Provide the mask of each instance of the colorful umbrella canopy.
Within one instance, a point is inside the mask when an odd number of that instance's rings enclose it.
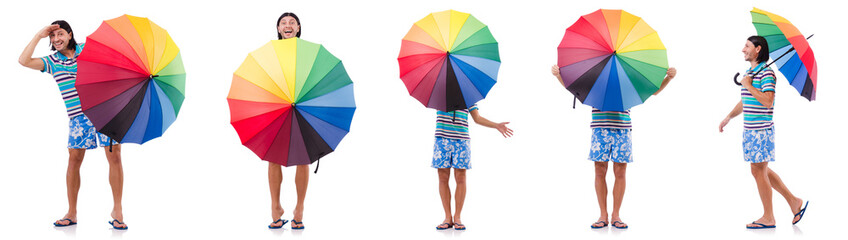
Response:
[[[558,49],[558,62],[563,85],[583,103],[604,111],[623,111],[642,103],[659,89],[668,68],[666,51],[656,31],[640,18],[622,10],[611,10],[601,9],[589,14],[585,15],[567,29]]]
[[[250,53],[239,68],[234,72],[231,88],[227,99],[230,107],[231,123],[239,135],[242,143],[264,160],[287,166],[309,164],[334,150],[344,136],[348,133],[355,109],[353,90],[353,84],[340,60],[328,52],[323,46],[297,38],[275,40]]]
[[[810,101],[815,100],[817,80],[817,66],[813,52],[806,39],[797,28],[784,18],[775,14],[755,8],[751,11],[752,21],[757,31],[758,35],[765,37],[768,43],[770,51],[769,55],[776,63],[779,70],[787,79],[794,88],[804,97]]]
[[[124,15],[117,18],[104,21],[98,29],[88,37],[83,51],[78,58],[78,73],[76,85],[84,114],[91,120],[97,130],[121,143],[143,143],[160,136],[175,121],[185,97],[185,73],[179,49],[166,31],[146,18]]]
[[[400,53],[398,57],[400,76],[411,95],[427,107],[444,111],[466,109],[485,97],[496,82],[500,61],[497,43],[486,25],[467,13],[450,10],[430,14],[414,24],[402,41]]]

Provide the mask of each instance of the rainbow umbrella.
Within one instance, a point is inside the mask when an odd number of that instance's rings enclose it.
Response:
[[[757,30],[757,34],[766,38],[770,50],[769,54],[777,65],[779,70],[787,79],[790,83],[802,96],[811,101],[815,100],[817,80],[817,66],[813,52],[807,40],[796,27],[784,18],[775,14],[755,8],[751,12],[753,24]]]
[[[353,90],[353,84],[340,60],[328,52],[323,46],[297,38],[275,40],[250,53],[234,74],[229,94],[227,98],[230,107],[231,123],[237,132],[243,144],[264,160],[287,166],[310,164],[334,150],[344,136],[348,133],[355,109]]]
[[[450,10],[430,14],[414,24],[402,41],[400,53],[398,57],[400,76],[411,95],[427,107],[444,111],[466,109],[485,97],[496,81],[500,61],[497,43],[486,25],[467,13]]]
[[[668,68],[666,51],[656,31],[640,18],[622,10],[611,10],[601,9],[589,14],[585,15],[567,29],[558,49],[558,62],[563,85],[583,103],[604,111],[623,111],[642,103],[659,89]]]
[[[160,136],[175,121],[185,97],[185,73],[179,49],[166,31],[146,18],[124,15],[117,18],[104,21],[96,31],[87,37],[86,45],[78,58],[78,73],[76,85],[84,114],[91,120],[97,130],[121,143],[143,143]]]

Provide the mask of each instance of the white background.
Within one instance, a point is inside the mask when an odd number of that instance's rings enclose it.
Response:
[[[818,1],[577,1],[491,1],[228,1],[224,2],[154,1],[11,1],[0,10],[2,29],[0,104],[2,137],[0,148],[0,239],[124,238],[128,239],[181,238],[262,239],[294,237],[309,239],[435,239],[459,237],[471,239],[560,238],[713,239],[719,237],[766,239],[819,239],[838,235],[846,212],[843,179],[845,134],[845,80],[838,76],[845,38],[838,8]],[[51,223],[65,214],[67,207],[65,186],[67,117],[55,83],[49,75],[21,67],[15,60],[34,34],[56,18],[69,21],[80,43],[104,21],[125,14],[147,17],[167,30],[180,48],[187,73],[187,96],[177,120],[163,136],[144,145],[124,145],[124,215],[129,231],[113,231],[107,224],[112,203],[103,149],[88,151],[83,166],[77,227],[54,228]],[[320,43],[342,60],[355,85],[357,108],[350,132],[335,151],[323,159],[319,174],[310,174],[304,231],[266,229],[271,220],[266,164],[241,144],[230,124],[226,98],[233,73],[249,52],[276,38],[274,21],[285,11],[296,12],[302,21],[303,39]],[[642,18],[658,31],[678,75],[662,93],[632,110],[635,163],[629,165],[627,190],[621,216],[632,228],[589,230],[598,215],[591,164],[588,160],[590,108],[580,104],[572,110],[572,97],[549,72],[565,28],[598,8],[623,9]],[[436,171],[429,167],[432,151],[435,113],[410,97],[398,76],[397,56],[402,38],[414,23],[431,12],[449,9],[469,12],[488,26],[500,45],[502,63],[497,84],[480,104],[480,114],[494,121],[510,121],[516,136],[505,140],[493,129],[472,125],[473,168],[468,175],[468,195],[462,219],[468,231],[434,231],[443,218],[438,192]],[[748,164],[741,159],[741,117],[733,120],[722,135],[717,130],[718,124],[739,100],[739,88],[730,81],[733,74],[749,67],[740,54],[746,37],[756,33],[749,12],[753,6],[785,16],[806,35],[816,33],[810,42],[819,63],[818,101],[807,102],[778,74],[776,109],[777,162],[770,164],[797,196],[812,201],[802,223],[791,226],[792,213],[778,192],[774,193],[777,230],[747,231],[743,225],[760,217],[762,208]],[[284,169],[283,205],[289,220],[294,206],[294,168]],[[40,41],[35,57],[50,54],[47,40]]]

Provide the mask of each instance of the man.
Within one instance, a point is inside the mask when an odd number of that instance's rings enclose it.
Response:
[[[625,229],[629,226],[620,219],[619,212],[623,199],[626,183],[626,170],[627,164],[632,162],[631,120],[629,110],[621,111],[603,111],[593,108],[592,113],[592,121],[590,126],[593,130],[592,142],[589,160],[594,161],[595,177],[595,188],[600,210],[600,218],[592,224],[590,228],[602,228],[609,225],[611,220],[614,228]],[[607,207],[607,189],[606,176],[609,161],[613,161],[613,170],[615,177],[615,181],[613,189],[613,209],[611,219],[609,217]],[[668,68],[666,76],[657,91],[653,95],[659,94],[676,74],[676,68]],[[558,78],[561,84],[563,82],[558,65],[553,65],[551,73]]]
[[[776,84],[774,71],[766,66],[769,50],[766,39],[760,36],[751,36],[747,40],[742,51],[745,59],[751,65],[742,81],[742,99],[732,110],[720,124],[719,131],[721,132],[731,119],[744,112],[743,152],[745,161],[750,163],[752,174],[755,179],[764,210],[763,217],[747,225],[749,229],[775,228],[775,221],[772,206],[772,188],[778,191],[786,200],[795,216],[791,223],[795,224],[801,220],[806,209],[806,205],[802,206],[803,200],[794,196],[783,183],[777,174],[768,167],[768,162],[774,161],[774,130],[772,118],[774,109],[775,85]]]
[[[72,29],[66,21],[58,20],[38,31],[19,57],[19,63],[25,67],[51,74],[59,86],[70,120],[68,145],[69,159],[66,177],[67,193],[69,208],[63,219],[53,222],[56,227],[63,227],[77,224],[77,202],[80,185],[80,167],[84,157],[86,149],[95,149],[98,145],[102,147],[113,144],[110,138],[97,132],[90,120],[82,113],[80,103],[75,86],[77,70],[77,59],[85,44],[77,44]],[[122,198],[123,174],[120,154],[121,150],[120,144],[114,144],[106,154],[109,165],[109,179],[112,190],[114,206],[111,215],[113,220],[108,222],[113,228],[122,230],[127,229],[127,225],[123,223],[122,206],[121,202]],[[56,50],[54,54],[40,58],[32,58],[35,47],[41,39],[49,36],[52,50]]]

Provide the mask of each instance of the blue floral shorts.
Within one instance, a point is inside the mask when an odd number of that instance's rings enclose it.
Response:
[[[631,129],[598,128],[593,128],[592,142],[590,152],[589,160],[597,162],[606,162],[611,160],[616,163],[630,163],[633,161],[632,154]]]
[[[70,119],[69,126],[68,148],[73,149],[94,149],[98,147],[98,145],[102,147],[111,145],[110,140],[107,136],[96,131],[91,121],[84,115],[80,115]]]
[[[433,159],[431,167],[436,168],[446,168],[467,169],[471,169],[470,158],[470,141],[466,139],[455,139],[436,137],[434,147]]]
[[[758,130],[745,130],[743,134],[743,147],[744,161],[752,163],[771,162],[775,161],[774,128]]]

